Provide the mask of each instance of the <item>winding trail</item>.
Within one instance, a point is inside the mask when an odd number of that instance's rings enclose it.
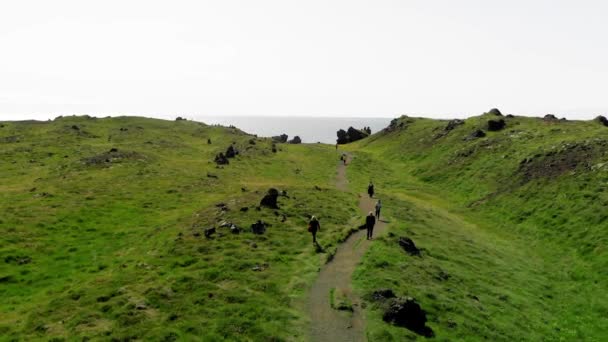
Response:
[[[372,241],[366,240],[366,230],[359,230],[348,238],[345,242],[338,246],[336,253],[332,261],[322,267],[317,279],[310,290],[308,304],[308,311],[311,322],[310,327],[310,341],[366,341],[365,330],[365,319],[361,307],[361,300],[353,293],[351,283],[354,270]],[[332,289],[345,294],[353,305],[354,312],[334,310],[330,304],[330,293]],[[346,166],[340,161],[337,167],[336,187],[340,190],[348,191],[348,182],[346,176]],[[366,194],[360,194],[359,199],[359,209],[365,214],[373,210],[376,200],[371,198]],[[378,221],[374,229],[374,236],[381,234],[386,230],[386,222]]]

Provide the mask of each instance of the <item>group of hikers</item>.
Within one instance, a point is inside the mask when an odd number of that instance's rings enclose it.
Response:
[[[366,217],[364,225],[367,231],[367,240],[373,239],[373,230],[376,222],[380,220],[380,216],[382,205],[381,201],[382,200],[378,199],[375,205],[375,213],[371,210]],[[319,230],[320,232],[320,224],[318,219],[313,215],[310,220],[308,226],[308,231],[312,234],[313,244],[317,243],[316,239],[316,235]],[[368,186],[368,194],[371,199],[374,195],[374,186],[372,182]]]

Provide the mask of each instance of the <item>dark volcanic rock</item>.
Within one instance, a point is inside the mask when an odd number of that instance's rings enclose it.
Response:
[[[260,205],[266,207],[274,209],[278,209],[277,199],[279,195],[279,191],[273,188],[272,188],[270,189],[269,189],[267,194],[263,197],[260,203]]]
[[[299,136],[295,136],[293,139],[288,141],[289,144],[301,144],[302,142],[301,138]]]
[[[279,135],[281,136],[273,136],[272,139],[274,142],[281,143],[286,143],[288,140],[288,135],[284,134]]]
[[[489,131],[498,131],[503,129],[506,125],[505,121],[502,119],[498,119],[500,120],[488,120],[487,125],[488,132]]]
[[[456,119],[452,120],[450,120],[444,129],[444,131],[450,131],[461,125],[465,124],[464,120]]]
[[[234,158],[238,153],[238,151],[233,147],[235,146],[231,145],[227,148],[227,150],[225,154],[227,158]]]
[[[257,234],[264,234],[266,230],[267,225],[264,221],[258,220],[257,222],[251,225],[251,227],[252,233]]]
[[[492,108],[494,109],[491,109],[488,113],[492,115],[498,116],[502,116],[502,113],[496,108]]]
[[[220,152],[221,153],[217,154],[214,160],[214,162],[218,165],[227,165],[229,164],[229,160],[228,159],[224,154]]]
[[[515,116],[511,114],[507,114],[506,117],[507,118],[514,118]]]
[[[372,299],[376,300],[377,301],[395,298],[396,296],[392,290],[393,289],[380,289],[373,291],[371,295]]]
[[[338,136],[337,143],[340,144],[344,144],[352,142],[363,139],[369,136],[369,134],[365,131],[356,129],[352,127],[349,127],[347,131],[342,130],[341,128],[337,133],[337,138]]]
[[[206,238],[210,238],[212,235],[216,233],[216,228],[214,227],[210,228],[208,228],[204,230],[204,234]]]
[[[548,114],[543,117],[543,120],[549,122],[558,121],[558,119],[555,115],[551,114]]]
[[[606,117],[599,115],[601,116],[597,116],[594,120],[601,124],[605,126],[608,126],[608,119]]]
[[[388,307],[383,314],[383,321],[399,326],[404,327],[415,332],[420,335],[428,337],[432,337],[434,334],[430,328],[426,326],[426,313],[414,299],[410,297],[404,298],[396,298],[391,300]]]
[[[473,140],[484,137],[486,136],[485,132],[479,129],[476,130],[471,133],[471,134],[464,138],[464,140],[470,141],[468,140]]]
[[[398,241],[399,244],[407,253],[411,255],[415,255],[419,256],[420,254],[420,250],[419,250],[411,239],[407,237],[400,237]]]

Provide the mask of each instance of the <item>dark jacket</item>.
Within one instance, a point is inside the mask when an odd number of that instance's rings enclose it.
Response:
[[[366,218],[366,227],[369,228],[373,228],[376,222],[376,220],[374,216],[372,215],[368,215]]]
[[[318,220],[314,219],[309,222],[309,224],[311,231],[316,231],[320,230],[320,224]]]

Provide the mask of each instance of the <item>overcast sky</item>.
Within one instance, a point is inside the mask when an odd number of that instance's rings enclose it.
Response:
[[[585,119],[608,113],[608,1],[512,0],[508,1],[466,0],[406,0],[340,1],[336,0],[176,1],[82,1],[4,1],[0,8],[0,119],[50,118],[63,114],[117,115],[124,114],[163,117],[221,115],[373,116],[390,117],[405,114],[436,117],[473,116],[496,106],[506,113],[541,115],[548,113]]]

